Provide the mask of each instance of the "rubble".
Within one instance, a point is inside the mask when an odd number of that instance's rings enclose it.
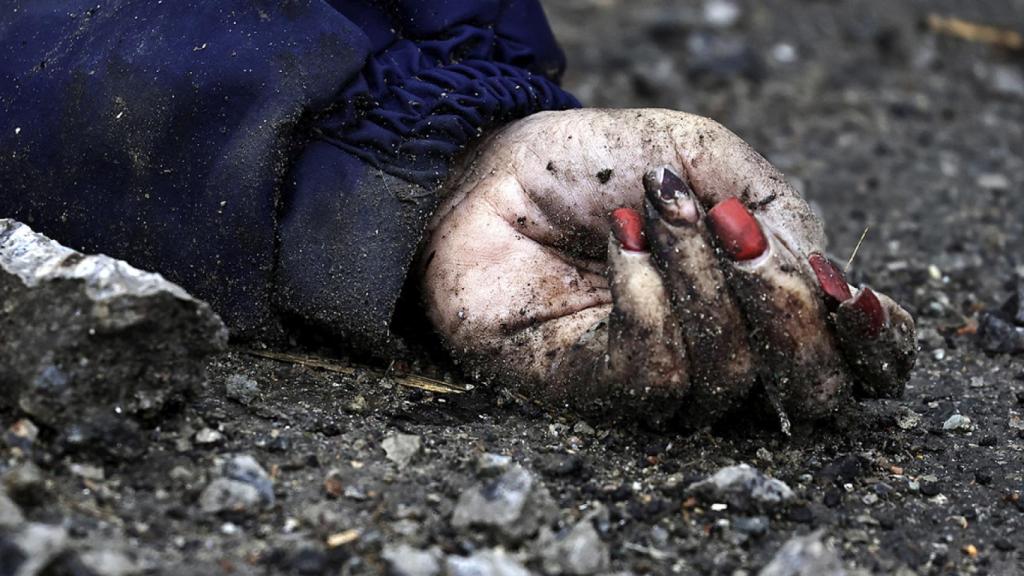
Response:
[[[467,557],[455,556],[449,556],[446,560],[446,572],[448,576],[530,576],[531,573],[516,560],[500,549],[479,551]]]
[[[441,566],[440,562],[441,554],[438,549],[418,550],[406,544],[385,546],[381,556],[388,565],[388,573],[394,576],[436,576],[440,574]]]
[[[275,500],[272,481],[267,473],[253,457],[245,454],[235,456],[223,464],[222,476],[211,481],[200,495],[199,504],[202,511],[209,514],[228,513],[253,513],[264,507],[272,505]]]
[[[822,541],[822,531],[818,530],[806,536],[797,536],[792,538],[783,545],[770,562],[759,572],[759,576],[846,576],[847,574],[835,552],[827,547]]]
[[[65,247],[13,220],[0,219],[0,299],[4,312],[0,317],[0,387],[7,392],[0,401],[20,408],[40,423],[65,431],[65,437],[72,445],[105,447],[116,443],[103,428],[116,428],[115,434],[134,430],[131,420],[152,415],[202,382],[206,356],[226,349],[227,331],[219,317],[208,306],[157,274],[141,271],[124,262],[102,255],[85,255]]]
[[[399,469],[405,468],[420,451],[422,444],[422,440],[419,436],[395,432],[385,437],[381,444],[386,454],[387,458],[396,464]]]
[[[540,536],[538,540],[541,546],[541,555],[545,572],[552,574],[583,575],[597,574],[608,571],[610,564],[610,552],[589,520],[582,520],[563,534],[556,535],[546,528],[542,528]]]
[[[686,488],[686,493],[712,503],[724,503],[735,510],[744,511],[766,509],[774,507],[793,499],[795,495],[788,485],[779,480],[767,477],[757,469],[746,464],[741,464],[723,468],[707,479],[693,483]]]
[[[452,516],[452,525],[456,528],[476,527],[489,529],[510,540],[516,541],[534,535],[541,526],[551,522],[558,512],[548,491],[527,471],[519,466],[514,466],[493,481],[470,488],[461,494]]]

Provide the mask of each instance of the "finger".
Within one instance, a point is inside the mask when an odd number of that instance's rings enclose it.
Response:
[[[710,423],[746,396],[754,381],[754,368],[744,319],[728,286],[706,228],[703,210],[696,200],[689,185],[667,166],[648,173],[644,178],[646,197],[646,230],[654,260],[661,271],[670,292],[672,305],[680,324],[691,360],[689,408],[685,417],[688,423]]]
[[[778,398],[790,415],[802,419],[820,418],[835,410],[849,388],[842,361],[827,323],[826,309],[814,283],[804,272],[810,266],[796,257],[771,229],[761,224],[738,199],[733,198],[720,203],[708,212],[708,223],[727,261],[732,288],[750,327],[755,353],[769,369],[765,377],[771,394],[777,389]]]
[[[823,255],[815,252],[809,259],[825,298],[826,305],[834,310],[837,339],[847,362],[855,376],[855,393],[862,397],[893,398],[901,396],[916,360],[916,338],[914,322],[911,316],[896,303],[884,295],[876,293],[868,287],[863,288],[854,295],[850,289],[841,270]]]
[[[606,363],[600,376],[611,398],[620,398],[628,405],[643,411],[645,417],[663,421],[671,417],[687,392],[689,367],[679,327],[672,314],[667,290],[648,250],[641,216],[634,210],[622,208],[612,212],[612,231],[608,245],[609,287],[612,293],[613,307],[608,319],[609,331]]]

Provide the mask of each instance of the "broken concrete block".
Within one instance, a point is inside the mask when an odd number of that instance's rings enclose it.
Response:
[[[57,429],[72,443],[93,444],[111,440],[97,433],[96,426],[128,430],[137,428],[137,420],[158,413],[169,401],[179,398],[203,380],[206,356],[226,349],[227,329],[211,308],[158,274],[141,271],[124,262],[103,255],[87,256],[65,247],[13,220],[0,219],[0,391],[0,402],[16,405],[38,422]]]

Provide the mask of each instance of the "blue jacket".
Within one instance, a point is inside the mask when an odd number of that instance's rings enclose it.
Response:
[[[364,350],[385,341],[396,301],[451,157],[485,129],[539,110],[576,107],[578,102],[555,84],[565,63],[536,0],[15,0],[0,12],[0,217],[13,217],[66,244],[86,252],[102,252],[159,272],[210,302],[240,335],[260,334],[286,315],[327,326]]]

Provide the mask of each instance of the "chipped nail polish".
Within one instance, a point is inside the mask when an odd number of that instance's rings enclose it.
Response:
[[[618,208],[612,212],[611,216],[612,222],[611,230],[624,249],[634,251],[643,252],[647,251],[647,244],[643,229],[643,220],[640,214],[635,210],[628,208]]]

